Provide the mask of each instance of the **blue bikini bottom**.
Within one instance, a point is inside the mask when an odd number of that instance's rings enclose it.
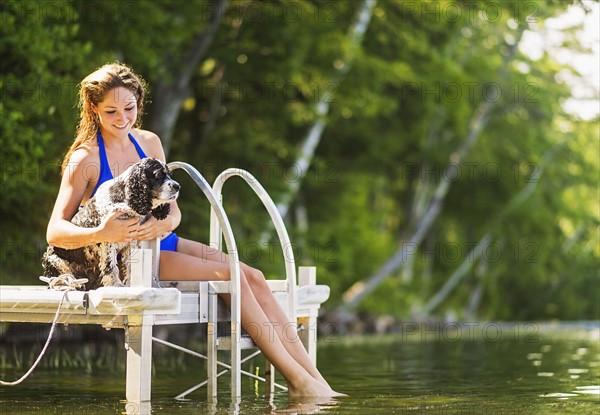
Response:
[[[161,250],[172,251],[177,251],[177,246],[179,237],[175,234],[177,233],[172,232],[165,238],[161,240],[160,244],[160,248]]]

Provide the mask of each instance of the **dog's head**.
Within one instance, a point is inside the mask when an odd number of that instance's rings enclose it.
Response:
[[[169,212],[170,208],[169,202],[176,199],[179,193],[180,185],[171,177],[170,172],[166,164],[155,158],[146,158],[141,160],[132,166],[127,173],[125,181],[125,201],[137,214],[144,215],[150,213],[159,220],[165,219]]]

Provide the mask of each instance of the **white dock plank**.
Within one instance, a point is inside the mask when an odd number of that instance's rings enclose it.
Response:
[[[59,304],[64,294],[63,291],[50,290],[42,286],[0,286],[0,313],[56,313]],[[72,314],[86,314],[85,299],[86,293],[81,291],[68,291],[62,305],[61,312]]]
[[[98,289],[89,291],[89,314],[106,315],[117,315],[168,314],[166,313],[179,314],[181,311],[181,292],[174,288],[125,287],[103,287]]]

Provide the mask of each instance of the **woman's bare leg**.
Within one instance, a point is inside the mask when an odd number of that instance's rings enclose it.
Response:
[[[321,382],[329,386],[327,382],[315,366],[309,356],[297,333],[297,327],[295,322],[291,322],[273,295],[263,275],[260,271],[249,267],[244,264],[244,272],[249,282],[249,284],[256,298],[264,312],[275,327],[275,331],[292,357],[314,377]]]
[[[245,275],[247,279],[251,290],[267,318],[272,324],[273,329],[290,355],[309,373],[316,379],[328,386],[330,386],[312,362],[297,333],[295,322],[292,324],[273,295],[263,275],[259,270],[252,268],[245,264],[241,263],[241,270]],[[178,251],[208,260],[208,259],[227,264],[228,257],[224,253],[211,248],[201,243],[182,239],[179,240]]]
[[[327,385],[317,380],[290,355],[278,336],[271,338],[256,333],[255,327],[263,327],[271,333],[274,328],[259,304],[248,283],[246,276],[242,273],[242,277],[240,282],[241,294],[241,311],[242,325],[250,334],[257,345],[269,360],[286,379],[289,385],[289,394],[293,396],[336,396],[341,395],[334,391]],[[162,280],[229,280],[229,264],[213,261],[177,252],[161,252],[160,273]]]

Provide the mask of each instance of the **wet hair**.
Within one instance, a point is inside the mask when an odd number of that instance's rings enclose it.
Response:
[[[92,105],[97,106],[103,100],[107,93],[113,89],[120,87],[126,88],[135,96],[137,103],[137,118],[133,127],[140,128],[145,99],[145,92],[146,84],[144,80],[133,72],[131,68],[119,62],[109,63],[104,65],[84,78],[80,83],[79,102],[80,116],[75,138],[63,160],[62,167],[63,173],[67,166],[70,158],[75,150],[81,147],[82,144],[95,139],[98,128],[100,127],[98,115],[92,110]]]

